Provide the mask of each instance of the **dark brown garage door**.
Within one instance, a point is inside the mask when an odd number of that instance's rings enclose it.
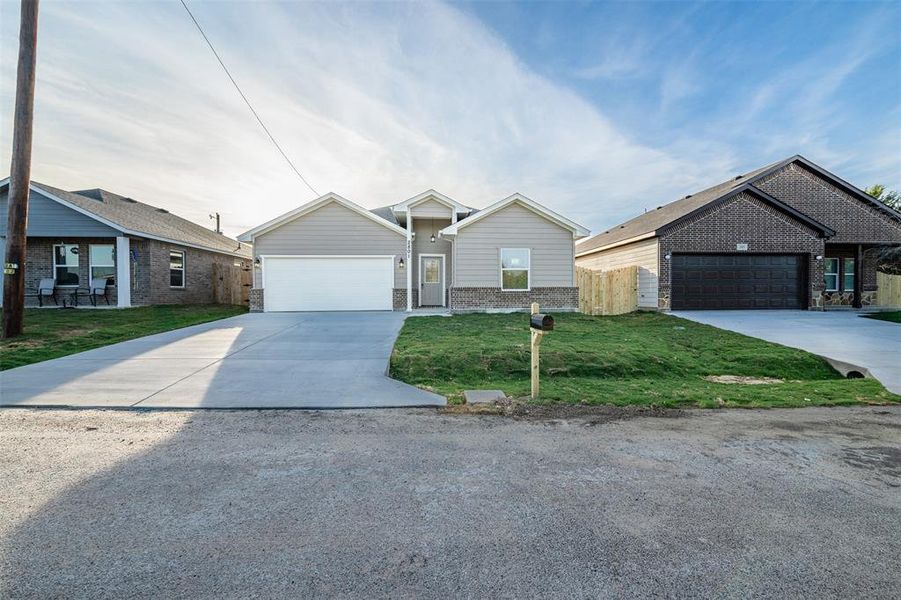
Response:
[[[796,309],[805,308],[805,257],[796,255],[759,255],[737,254],[711,255],[683,255],[673,254],[672,262],[671,306],[673,310],[708,309]]]

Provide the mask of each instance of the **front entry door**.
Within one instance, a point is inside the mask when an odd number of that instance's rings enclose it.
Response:
[[[443,256],[420,256],[420,306],[444,306],[444,260]]]

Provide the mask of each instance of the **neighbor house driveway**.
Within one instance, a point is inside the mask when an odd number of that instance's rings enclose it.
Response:
[[[0,406],[23,405],[162,408],[184,407],[223,408],[330,408],[444,405],[446,399],[389,378],[386,374],[393,345],[405,317],[403,313],[379,312],[349,312],[341,313],[293,313],[249,314],[154,335],[0,373]]]
[[[859,313],[850,311],[684,311],[671,313],[676,316],[788,346],[802,349],[818,355],[865,368],[891,392],[901,395],[901,325],[889,322],[861,317]]]

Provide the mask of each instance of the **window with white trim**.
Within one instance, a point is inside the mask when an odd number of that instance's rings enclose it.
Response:
[[[79,284],[79,248],[77,244],[58,244],[53,246],[53,271],[56,285],[60,287],[77,287]]]
[[[831,292],[839,290],[839,258],[825,258],[825,290]]]
[[[115,246],[111,244],[93,244],[89,246],[89,260],[91,281],[98,279],[105,279],[108,286],[115,285],[116,266],[115,265]]]
[[[500,253],[501,271],[501,286],[503,291],[526,291],[530,289],[530,249],[526,248],[502,248]]]
[[[844,258],[843,261],[843,278],[842,276],[843,291],[848,292],[854,292],[855,262],[855,258]]]
[[[185,288],[185,251],[169,251],[169,260],[170,266],[169,270],[170,274],[170,287],[177,288]]]

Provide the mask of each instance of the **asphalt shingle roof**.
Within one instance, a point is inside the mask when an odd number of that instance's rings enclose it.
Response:
[[[787,161],[779,161],[692,194],[649,211],[617,226],[583,241],[576,246],[576,254],[586,252],[625,240],[651,233],[688,214],[722,197],[757,176]]]
[[[233,239],[162,209],[101,189],[84,190],[71,192],[33,181],[32,185],[51,194],[115,225],[138,235],[142,234],[215,251],[251,257],[250,247]]]

